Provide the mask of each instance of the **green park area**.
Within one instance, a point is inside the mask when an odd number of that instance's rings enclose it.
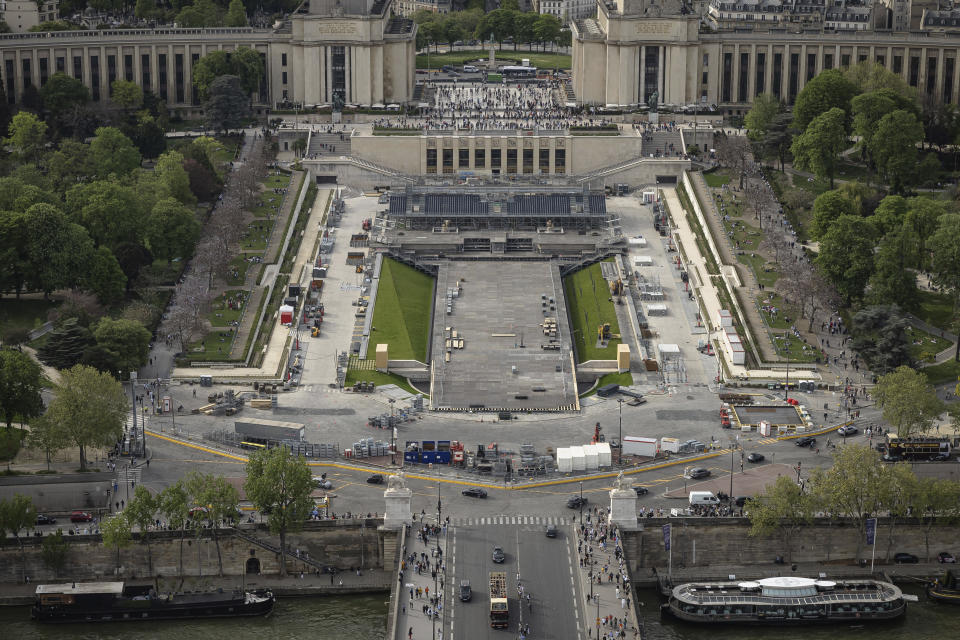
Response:
[[[572,324],[577,357],[580,362],[592,360],[612,360],[616,358],[617,348],[621,340],[616,338],[609,340],[606,347],[597,347],[598,326],[609,322],[612,335],[620,333],[615,307],[610,294],[609,285],[602,275],[601,264],[597,263],[567,276],[564,280],[565,294]]]
[[[367,357],[372,360],[375,356],[376,344],[385,343],[389,345],[389,359],[425,361],[429,336],[433,291],[433,278],[411,267],[390,259],[384,259],[381,268],[374,310],[370,340]]]
[[[350,388],[355,382],[369,382],[374,384],[378,387],[393,384],[414,395],[419,394],[429,397],[429,395],[415,388],[403,377],[399,375],[379,372],[374,370],[363,370],[351,369],[346,372],[345,385]]]
[[[571,69],[571,56],[566,54],[520,51],[496,51],[496,65],[519,65],[523,59],[528,59],[531,66],[541,69]],[[439,69],[445,65],[462,66],[463,64],[480,61],[487,61],[489,57],[489,50],[471,50],[431,54],[422,53],[417,55],[416,63],[417,69]]]

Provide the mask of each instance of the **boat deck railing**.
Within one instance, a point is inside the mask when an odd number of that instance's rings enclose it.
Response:
[[[805,604],[811,605],[820,604],[888,601],[899,597],[898,590],[888,588],[866,592],[856,591],[832,592],[822,593],[812,596],[794,598],[757,595],[746,593],[731,593],[723,594],[705,591],[701,592],[681,587],[676,593],[677,597],[686,602],[694,602],[698,604],[750,604],[765,605],[788,604],[798,605]]]

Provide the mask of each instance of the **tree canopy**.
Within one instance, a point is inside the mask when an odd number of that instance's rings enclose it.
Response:
[[[0,415],[9,430],[16,417],[26,423],[43,412],[43,401],[41,395],[45,380],[41,367],[27,354],[17,350],[2,348],[0,352]]]
[[[906,438],[922,434],[930,429],[939,415],[946,409],[943,402],[939,400],[934,389],[928,383],[924,374],[906,366],[900,366],[893,371],[879,378],[872,394],[878,406],[883,409],[883,418],[894,427],[899,437]]]
[[[833,188],[835,172],[842,152],[846,146],[845,113],[841,108],[833,107],[827,111],[815,116],[804,129],[802,133],[794,138],[791,150],[794,156],[794,163],[798,168],[811,171],[819,177],[829,179],[831,188]]]
[[[799,130],[803,130],[818,117],[835,109],[843,111],[843,127],[846,128],[846,115],[851,112],[850,101],[857,93],[857,87],[844,76],[843,72],[837,69],[829,69],[822,72],[808,82],[798,94],[795,101],[793,110],[794,116],[794,124]]]

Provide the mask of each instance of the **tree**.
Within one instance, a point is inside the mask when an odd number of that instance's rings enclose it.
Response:
[[[133,498],[127,504],[124,513],[130,525],[137,527],[140,534],[141,542],[147,544],[148,554],[148,566],[151,573],[153,572],[152,559],[152,550],[150,540],[149,531],[155,520],[156,514],[159,509],[158,499],[147,489],[141,483],[135,487]]]
[[[96,244],[114,247],[126,242],[140,242],[144,234],[145,213],[145,193],[143,189],[136,189],[112,178],[74,186],[66,194],[66,209],[71,218],[79,222],[85,227]]]
[[[845,113],[842,109],[834,107],[828,111],[815,117],[800,135],[795,138],[790,150],[794,156],[794,163],[799,169],[811,171],[821,178],[829,178],[831,190],[834,185],[834,177],[841,153],[846,146]]]
[[[175,484],[167,486],[157,497],[159,511],[164,515],[169,528],[180,531],[179,559],[179,575],[183,577],[183,545],[189,517],[189,498],[183,480],[178,480]]]
[[[536,41],[545,46],[548,43],[556,43],[560,36],[562,25],[560,20],[555,16],[548,14],[540,14],[537,19],[534,25],[534,33]],[[468,29],[468,32],[473,33],[475,25],[473,29]],[[480,22],[478,17],[477,23]],[[483,14],[478,12],[480,16]]]
[[[47,155],[45,161],[48,175],[58,192],[65,192],[69,187],[86,180],[93,171],[89,165],[89,146],[83,143],[69,138],[60,141],[58,149]]]
[[[847,302],[860,297],[873,271],[873,253],[875,230],[866,219],[850,215],[841,215],[820,240],[820,252],[815,262],[827,278],[844,297]]]
[[[130,546],[132,537],[131,532],[131,524],[125,513],[121,512],[108,517],[102,520],[100,524],[102,539],[104,546],[116,548],[116,557],[115,574],[120,575],[120,553],[121,549]]]
[[[154,158],[160,155],[166,148],[167,143],[164,130],[158,123],[156,118],[141,112],[138,116],[136,125],[127,129],[130,138],[144,158]]]
[[[817,196],[813,203],[813,218],[811,229],[813,236],[818,238],[824,236],[830,229],[835,221],[842,216],[859,216],[859,211],[852,200],[839,190],[829,190]]]
[[[113,127],[98,127],[95,132],[95,138],[91,141],[89,149],[90,159],[98,177],[105,178],[113,174],[119,177],[126,176],[139,167],[141,162],[141,155],[130,139],[125,136],[120,130]]]
[[[892,89],[884,88],[859,95],[853,98],[851,105],[853,116],[853,132],[860,137],[859,147],[869,156],[871,164],[873,161],[870,149],[874,140],[878,123],[886,115],[898,109],[910,111],[916,111],[916,102],[904,97]]]
[[[908,200],[908,209],[904,222],[904,231],[908,238],[911,261],[915,268],[926,270],[930,269],[932,256],[929,241],[938,228],[942,217],[946,214],[954,212],[953,207],[946,202],[926,197],[913,197]]]
[[[856,557],[860,558],[863,542],[865,538],[866,520],[877,511],[881,501],[880,464],[879,453],[867,446],[853,445],[836,448],[833,466],[827,469],[815,468],[810,477],[811,491],[817,500],[834,514],[850,518],[858,531]]]
[[[909,465],[893,464],[881,466],[879,479],[881,493],[882,507],[887,513],[887,540],[886,561],[890,562],[894,541],[894,531],[901,520],[911,515],[918,493],[918,480]]]
[[[83,365],[77,365],[61,372],[61,381],[55,388],[55,395],[48,406],[46,417],[68,433],[72,442],[79,448],[81,471],[86,471],[86,449],[92,446],[110,447],[122,436],[124,420],[129,408],[121,384],[107,373],[102,373],[91,367]]]
[[[752,174],[754,167],[752,156],[752,150],[749,142],[744,136],[721,136],[717,138],[716,145],[718,160],[721,165],[731,169],[738,176],[739,188],[743,189],[746,178]]]
[[[194,245],[200,233],[200,224],[192,210],[181,204],[172,198],[166,198],[156,203],[147,224],[146,232],[150,248],[155,257],[170,260],[174,258],[187,256]]]
[[[7,428],[11,428],[14,418],[19,417],[22,422],[27,422],[32,418],[39,416],[43,410],[43,401],[41,395],[44,383],[43,371],[30,356],[20,351],[8,349],[0,349],[0,411]]]
[[[193,158],[187,158],[184,163],[184,168],[187,173],[189,178],[191,191],[200,202],[211,202],[221,191],[222,185],[214,171]]]
[[[75,106],[81,106],[87,104],[90,99],[90,93],[86,86],[79,80],[60,71],[51,75],[40,90],[44,108],[56,119],[62,114]]]
[[[19,546],[21,557],[21,581],[26,582],[26,555],[20,532],[27,528],[35,526],[36,522],[36,510],[30,498],[21,494],[16,494],[12,498],[0,500],[0,537],[6,538],[8,532],[14,536]]]
[[[862,357],[872,371],[879,374],[884,374],[902,365],[909,364],[911,360],[910,349],[910,342],[906,333],[909,323],[902,315],[898,307],[891,305],[876,305],[866,307],[854,315],[851,323],[852,349]]]
[[[42,559],[45,565],[54,572],[55,578],[59,578],[59,574],[65,566],[69,548],[63,536],[62,530],[58,530],[44,537],[41,546],[41,553]]]
[[[160,12],[156,0],[136,0],[134,11],[134,15],[141,20],[150,20],[155,18]]]
[[[877,229],[879,233],[886,234],[892,232],[896,232],[901,230],[908,210],[907,200],[901,196],[895,195],[888,195],[882,200],[871,218],[871,221]]]
[[[874,271],[869,281],[869,292],[868,301],[875,304],[887,304],[892,303],[906,309],[914,308],[919,298],[915,272],[909,268],[906,235],[900,231],[894,231],[882,237],[874,257]]]
[[[183,167],[184,157],[179,152],[169,151],[160,155],[155,168],[155,173],[173,198],[186,205],[192,205],[196,203],[196,199],[190,190],[189,177]]]
[[[851,110],[850,101],[857,94],[857,90],[853,83],[845,78],[842,71],[835,69],[830,69],[822,72],[807,83],[797,96],[793,107],[794,119],[794,126],[801,131],[805,130],[816,118],[834,109],[841,109],[844,113],[844,129],[846,116]]]
[[[778,98],[769,93],[764,93],[755,97],[752,107],[745,117],[745,124],[750,140],[757,142],[761,141],[768,133],[772,124],[781,111],[781,104]]]
[[[926,244],[930,251],[931,268],[935,284],[951,292],[954,300],[954,314],[960,306],[960,214],[953,213],[944,215],[939,218],[939,225]],[[960,361],[960,342],[958,342],[958,355],[955,359]]]
[[[899,437],[906,438],[924,433],[930,429],[937,418],[945,409],[936,392],[928,383],[925,375],[907,366],[902,366],[879,378],[873,392],[873,396],[878,406],[883,409],[883,417],[895,428]]]
[[[185,483],[193,505],[201,510],[210,522],[218,558],[218,567],[219,575],[223,576],[223,567],[221,551],[219,546],[218,529],[225,521],[232,520],[236,517],[239,494],[236,489],[221,476],[191,472],[186,478]]]
[[[238,77],[240,85],[247,96],[257,91],[264,74],[264,65],[260,54],[255,50],[245,47],[239,47],[231,52],[219,50],[210,53],[197,60],[193,67],[192,79],[194,84],[200,92],[201,97],[205,100],[209,97],[209,91],[215,80],[222,76],[232,75]]]
[[[258,511],[269,514],[270,532],[279,536],[281,553],[281,575],[286,575],[286,533],[300,530],[314,506],[311,496],[313,485],[310,470],[302,456],[292,459],[289,447],[282,446],[271,449],[255,451],[250,457],[246,466],[247,478],[244,486],[247,496]]]
[[[748,513],[751,526],[750,535],[754,537],[767,537],[777,534],[787,552],[787,560],[792,563],[792,553],[794,549],[794,541],[798,539],[803,528],[813,522],[815,503],[813,496],[803,490],[787,476],[779,476],[774,484],[755,497],[748,500],[744,508]]]
[[[248,26],[248,22],[245,8],[242,0],[230,0],[225,19],[225,26],[230,27],[243,27]]]
[[[900,76],[888,70],[881,64],[871,61],[863,61],[844,70],[844,75],[856,88],[857,93],[868,93],[883,90],[890,90],[901,99],[911,103],[916,110],[916,90],[908,85]]]
[[[99,320],[92,331],[98,345],[111,353],[113,366],[112,371],[136,371],[147,363],[151,333],[139,322],[123,319],[114,319],[105,316]]]
[[[51,457],[68,446],[69,442],[69,435],[61,426],[53,422],[45,416],[41,416],[32,422],[28,439],[29,446],[44,452],[47,464],[47,471],[50,470]]]
[[[47,341],[38,351],[38,357],[44,364],[59,369],[66,369],[72,367],[80,362],[87,347],[93,343],[92,335],[88,329],[80,324],[76,318],[69,318],[60,326],[50,333]]]
[[[208,92],[208,97],[205,103],[206,123],[210,128],[223,131],[240,126],[244,118],[248,117],[250,113],[250,106],[248,98],[241,89],[239,77],[232,75],[218,76],[210,85]]]
[[[126,288],[127,279],[116,258],[109,248],[101,245],[92,255],[84,280],[84,287],[96,295],[99,301],[104,305],[108,305],[118,301],[122,298]]]
[[[923,528],[927,562],[931,562],[930,543],[930,535],[935,525],[952,525],[960,521],[960,482],[938,478],[924,477],[918,479],[916,490],[916,503],[921,511],[920,517]]]
[[[111,101],[123,110],[131,111],[140,108],[143,104],[143,91],[141,87],[133,82],[120,79],[112,81],[111,88]]]
[[[922,125],[913,114],[902,110],[896,110],[882,117],[876,126],[875,132],[871,140],[869,150],[883,179],[890,184],[894,192],[902,192],[906,186],[912,184],[915,176],[917,160],[917,145],[922,142],[924,133]]]
[[[59,209],[46,203],[39,203],[31,206],[25,211],[22,220],[23,242],[22,246],[24,285],[48,294],[56,289],[75,285],[89,260],[94,245],[85,230],[79,225],[71,223]]]
[[[220,26],[221,22],[220,9],[214,4],[212,0],[195,0],[192,5],[184,7],[176,16],[176,21],[181,27],[188,28],[203,28]]]
[[[44,144],[47,130],[47,124],[40,120],[35,114],[25,111],[21,111],[13,116],[8,131],[9,137],[3,139],[3,143],[13,148],[14,153],[20,161],[34,161],[38,158]]]

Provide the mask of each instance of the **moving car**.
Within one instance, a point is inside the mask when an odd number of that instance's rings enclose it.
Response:
[[[930,461],[934,462],[949,461],[950,459],[950,454],[946,452],[940,452],[930,457]]]
[[[472,590],[471,585],[469,580],[461,580],[459,587],[459,598],[461,602],[467,602],[471,600],[472,596]]]
[[[546,527],[546,537],[551,538],[556,538],[558,534],[558,530],[556,525],[551,524]]]
[[[690,469],[688,473],[688,478],[693,479],[705,478],[710,476],[711,474],[710,470],[702,467],[695,467]]]
[[[73,511],[70,516],[70,521],[74,523],[85,522],[91,522],[93,519],[92,515],[86,512],[80,511]]]
[[[56,519],[50,516],[38,513],[36,516],[36,525],[56,524]]]
[[[498,545],[493,547],[492,559],[494,563],[503,563],[505,560],[505,554],[502,548]]]
[[[366,480],[366,482],[372,484],[383,484],[385,480],[383,474],[375,474],[370,476]]]
[[[842,436],[849,436],[858,433],[857,427],[850,425],[840,427],[837,431],[837,433]]]
[[[899,552],[894,555],[894,562],[898,564],[907,563],[918,563],[919,561],[918,557],[914,554],[903,552]]]
[[[566,503],[567,508],[571,508],[576,509],[586,505],[588,503],[588,499],[577,496],[575,496],[568,499]]]
[[[633,488],[637,496],[638,497],[646,495],[649,493],[649,489],[646,487],[638,486],[634,486]]]
[[[807,436],[796,441],[796,446],[801,447],[811,447],[815,444],[816,440],[814,437]]]
[[[948,563],[953,564],[957,562],[954,556],[948,552],[940,552],[938,555],[938,563]]]
[[[750,453],[746,458],[747,462],[753,463],[757,463],[761,462],[765,460],[765,456],[759,453]]]
[[[487,491],[481,488],[473,487],[464,490],[461,492],[463,496],[479,498],[487,498]]]

